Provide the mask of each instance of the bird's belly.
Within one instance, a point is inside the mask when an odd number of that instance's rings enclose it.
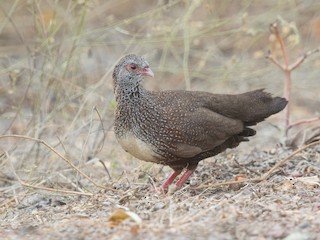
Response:
[[[138,159],[150,162],[154,162],[158,163],[160,161],[161,157],[161,156],[157,154],[153,151],[152,146],[148,144],[136,137],[135,137],[133,133],[128,133],[126,134],[120,138],[118,138],[118,140],[123,149]]]

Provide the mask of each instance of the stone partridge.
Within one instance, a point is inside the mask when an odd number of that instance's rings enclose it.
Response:
[[[117,104],[115,118],[115,135],[122,148],[135,157],[141,160],[167,165],[174,170],[172,174],[162,186],[164,191],[185,168],[186,170],[175,184],[178,189],[190,177],[198,165],[199,161],[218,154],[229,148],[237,147],[241,142],[246,141],[257,132],[250,127],[285,108],[288,100],[280,97],[275,97],[261,89],[235,95],[225,94],[213,94],[208,92],[194,91],[148,91],[140,84],[145,76],[155,77],[147,61],[141,56],[131,54],[123,57],[115,67],[113,74],[114,91]]]

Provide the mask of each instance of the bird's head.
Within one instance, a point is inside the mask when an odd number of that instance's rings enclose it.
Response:
[[[115,67],[113,74],[113,79],[115,86],[119,83],[123,81],[140,81],[142,78],[142,76],[149,76],[154,77],[154,74],[150,68],[148,63],[143,57],[132,54],[131,54],[124,56]]]

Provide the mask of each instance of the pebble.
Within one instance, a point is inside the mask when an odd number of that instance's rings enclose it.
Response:
[[[311,239],[309,235],[306,233],[296,232],[292,232],[294,233],[291,233],[286,237],[282,240],[307,240]]]

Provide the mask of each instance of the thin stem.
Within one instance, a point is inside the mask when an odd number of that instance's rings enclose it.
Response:
[[[320,121],[320,116],[318,117],[313,118],[309,119],[303,119],[296,122],[288,126],[288,130],[292,128],[293,127],[303,124],[308,123],[317,122],[315,121]]]
[[[284,72],[285,76],[284,93],[284,97],[287,99],[288,103],[288,104],[284,111],[285,111],[285,127],[286,131],[285,132],[287,137],[288,131],[288,127],[290,124],[290,110],[291,106],[290,102],[291,98],[291,72],[289,70],[285,70]]]
[[[76,166],[68,159],[60,153],[45,141],[44,140],[31,137],[22,135],[2,135],[1,137],[0,135],[0,139],[9,138],[16,138],[25,139],[40,143],[44,145],[61,158],[68,164],[84,177],[87,179],[97,187],[104,189],[106,189],[106,187],[101,185],[97,183],[92,179]]]
[[[66,65],[64,71],[62,75],[62,79],[65,79],[67,73],[69,69],[70,64],[74,54],[74,52],[78,46],[78,44],[82,30],[83,30],[85,20],[86,12],[87,12],[86,1],[85,1],[83,5],[83,10],[81,15],[79,24],[76,30],[76,35],[73,42],[71,50],[69,53]]]
[[[294,63],[289,66],[289,70],[292,71],[301,65],[307,57],[311,55],[320,51],[320,48],[318,48],[313,50],[306,52],[308,53],[305,53]]]
[[[19,183],[23,186],[29,188],[31,188],[39,190],[47,191],[52,192],[65,194],[72,195],[90,196],[91,196],[95,195],[92,193],[88,193],[72,191],[68,190],[56,189],[40,186],[37,186],[31,185],[25,182],[20,179],[18,179]]]
[[[277,23],[272,23],[270,27],[271,28],[271,32],[275,34],[276,37],[278,42],[279,42],[282,53],[282,55],[284,59],[284,68],[287,69],[288,69],[289,63],[288,56],[285,45],[283,38],[281,36],[278,25]]]
[[[288,128],[288,127],[290,123],[290,109],[291,101],[290,103],[291,95],[291,71],[289,67],[289,63],[288,56],[284,41],[279,30],[278,23],[274,23],[270,25],[270,30],[275,36],[277,40],[280,45],[281,50],[284,61],[284,65],[280,65],[280,64],[277,60],[272,57],[268,58],[276,65],[281,68],[285,75],[284,88],[284,97],[288,100],[288,104],[285,110],[285,134],[287,138]],[[269,56],[271,55],[270,53]]]
[[[320,51],[320,48],[309,51],[305,53],[292,64],[290,66],[289,63],[288,56],[284,41],[282,37],[277,23],[270,24],[270,30],[272,34],[274,34],[277,40],[280,45],[281,50],[284,61],[284,65],[281,65],[275,58],[270,51],[266,57],[268,59],[283,71],[285,75],[284,86],[284,97],[288,100],[288,104],[285,110],[285,136],[288,137],[288,131],[294,126],[315,121],[316,121],[320,118],[307,119],[299,121],[293,124],[290,124],[291,92],[291,72],[301,65],[307,57],[311,55]]]
[[[265,57],[268,59],[272,62],[283,71],[284,70],[284,66],[280,64],[278,60],[272,55],[271,51],[269,51],[267,56]]]
[[[187,1],[190,5],[185,15],[183,20],[184,36],[184,47],[183,66],[183,70],[185,79],[186,87],[187,90],[190,90],[191,86],[191,83],[189,71],[189,65],[190,45],[190,37],[191,39],[189,24],[189,20],[192,14],[195,10],[201,3],[203,1],[199,0],[194,0],[196,1]]]

